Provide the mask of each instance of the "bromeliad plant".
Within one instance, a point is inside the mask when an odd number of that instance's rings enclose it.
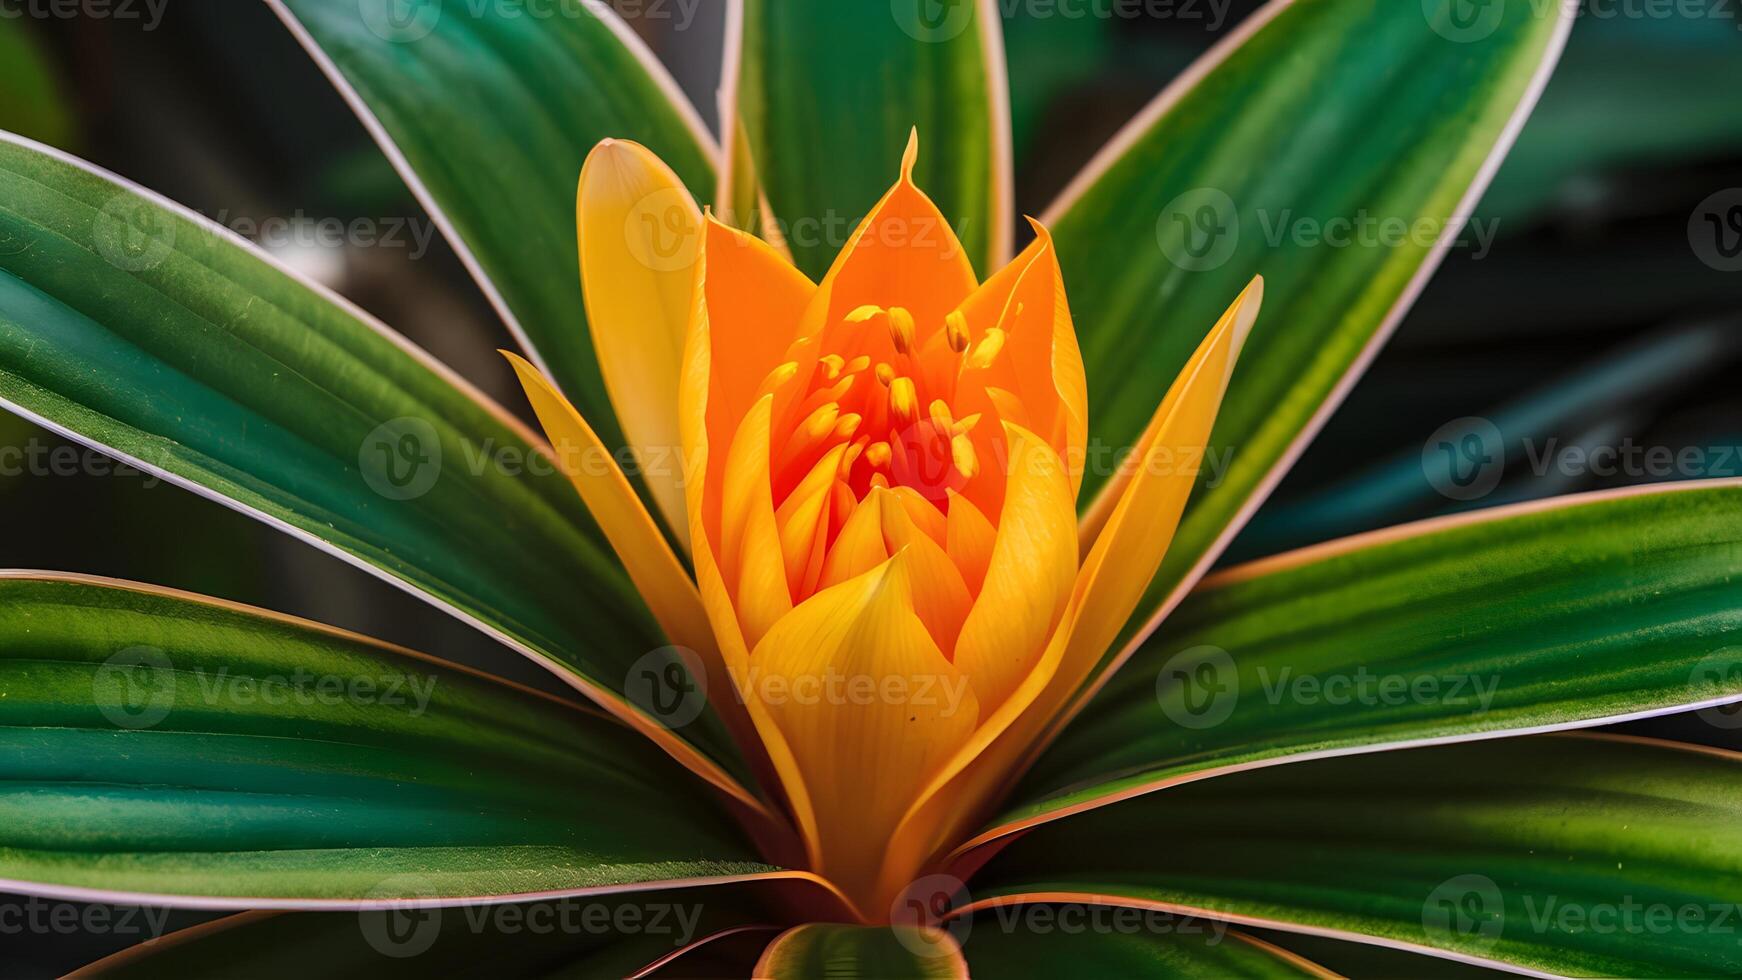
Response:
[[[1398,949],[1530,972],[1674,976],[1742,971],[1742,951],[1718,928],[1587,929],[1593,908],[1719,908],[1742,873],[1742,759],[1643,739],[1545,733],[1742,700],[1742,675],[1730,654],[1742,486],[1712,482],[1474,512],[1204,573],[1336,404],[1421,287],[1539,91],[1569,24],[1560,6],[1309,0],[1267,6],[1152,104],[1073,183],[1014,260],[1003,70],[995,5],[745,1],[731,6],[721,150],[622,24],[588,7],[551,19],[488,7],[273,0],[443,227],[531,359],[513,361],[551,443],[352,306],[186,211],[45,147],[12,137],[0,144],[0,395],[19,414],[255,516],[419,595],[551,670],[603,713],[363,637],[210,598],[69,574],[14,571],[0,578],[0,883],[8,890],[81,899],[280,912],[229,916],[100,964],[118,972],[434,970],[538,974],[738,969],[773,975],[1313,974],[1326,969],[1226,923],[1357,941],[1311,948],[1345,972],[1412,973]],[[620,929],[511,930],[503,916],[435,917],[396,932],[381,910],[501,906],[597,901]],[[1339,249],[1272,245],[1261,223],[1378,213],[1435,233]],[[1032,910],[1060,905],[1159,910],[1215,922],[1216,929],[1052,930]],[[679,945],[628,910],[688,903],[700,911]],[[558,468],[465,464],[495,452],[553,460]],[[1304,676],[1325,696],[1265,694]],[[581,160],[577,247],[567,207]]]

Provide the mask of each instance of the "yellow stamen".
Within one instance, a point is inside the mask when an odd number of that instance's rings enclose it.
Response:
[[[971,441],[964,435],[957,435],[951,439],[951,451],[953,464],[958,472],[966,479],[971,479],[979,473],[979,466],[977,455]]]
[[[892,366],[886,363],[880,363],[876,364],[875,373],[875,377],[883,386],[888,387],[892,384],[895,376]]]
[[[822,367],[824,376],[828,380],[834,380],[840,376],[845,363],[844,359],[841,355],[832,353],[819,358],[819,363]]]
[[[833,429],[835,438],[843,440],[851,438],[857,430],[862,421],[862,415],[855,413],[849,413],[840,416]]]
[[[965,351],[969,344],[969,335],[966,317],[959,309],[946,315],[945,320],[946,339],[950,348],[954,351],[960,353]]]
[[[999,328],[989,328],[969,356],[969,362],[972,367],[985,370],[991,366],[1001,351],[1005,341],[1005,332]]]
[[[884,312],[883,308],[872,304],[867,304],[858,307],[848,313],[845,318],[845,322],[855,324],[864,322]]]
[[[892,413],[905,424],[910,425],[917,420],[919,409],[917,393],[912,378],[899,377],[894,379],[890,387],[889,404]]]
[[[954,423],[948,405],[941,399],[934,399],[929,408],[929,415],[939,430],[946,433],[950,432]]]
[[[888,310],[888,322],[891,338],[897,352],[905,355],[913,348],[916,332],[915,321],[909,311],[901,307],[893,307]]]
[[[892,460],[893,454],[892,450],[888,443],[880,441],[868,446],[864,452],[864,457],[867,463],[874,469],[880,470],[888,467]]]

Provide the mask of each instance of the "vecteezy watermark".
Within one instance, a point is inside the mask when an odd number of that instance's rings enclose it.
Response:
[[[684,903],[638,900],[630,895],[614,901],[565,898],[529,903],[444,905],[432,883],[414,874],[386,879],[370,892],[369,899],[383,904],[358,912],[358,927],[366,943],[379,954],[396,959],[410,959],[430,952],[442,936],[487,935],[498,937],[561,936],[646,936],[660,939],[673,950],[687,946],[696,938],[704,909],[700,902]]]
[[[968,677],[959,673],[850,673],[829,665],[819,672],[793,673],[768,671],[754,665],[746,673],[742,688],[764,704],[809,706],[822,705],[866,707],[876,705],[893,705],[924,709],[940,718],[952,717],[959,711],[968,692]]]
[[[171,909],[161,908],[61,902],[31,896],[0,899],[0,936],[32,935],[45,936],[92,936],[103,935],[129,937],[137,942],[148,942],[161,937],[166,929]]]
[[[299,210],[289,215],[258,218],[221,211],[212,217],[217,223],[271,251],[281,251],[294,248],[315,249],[371,248],[406,250],[408,258],[415,261],[425,257],[436,234],[435,224],[427,219],[402,216],[340,218],[313,216]]]
[[[927,960],[953,956],[969,938],[973,925],[972,916],[952,916],[950,911],[970,903],[970,897],[964,881],[950,874],[938,873],[923,876],[913,881],[895,897],[889,910],[889,921],[899,942],[916,956]]]
[[[1484,497],[1497,486],[1505,471],[1506,451],[1503,437],[1497,426],[1485,417],[1470,416],[1452,420],[1439,427],[1424,443],[1421,453],[1422,471],[1429,484],[1442,495],[1453,500],[1467,501]]]
[[[173,253],[177,235],[177,219],[166,210],[143,198],[125,192],[116,194],[105,202],[93,219],[92,238],[97,252],[115,268],[128,272],[145,272],[156,268]]]
[[[445,17],[500,21],[526,19],[543,21],[614,16],[628,20],[669,21],[675,31],[688,30],[701,8],[702,0],[619,0],[614,4],[599,0],[356,0],[363,25],[379,38],[395,43],[410,43],[422,40],[435,31]]]
[[[59,20],[87,19],[100,21],[139,22],[142,30],[153,31],[160,25],[169,0],[0,0],[0,19],[14,20],[18,19]]]
[[[829,209],[812,216],[783,215],[769,220],[761,213],[746,215],[721,207],[713,212],[715,218],[730,227],[762,229],[766,236],[799,248],[839,251],[851,242],[860,250],[884,248],[932,250],[941,258],[953,258],[962,248],[960,237],[970,232],[974,223],[967,218],[954,222],[932,215],[911,216],[886,214],[868,222],[866,216]],[[640,264],[659,273],[691,268],[700,253],[702,231],[695,206],[684,190],[667,187],[646,194],[627,210],[622,231],[630,253]]]
[[[1477,415],[1452,420],[1439,427],[1422,445],[1421,466],[1426,481],[1441,495],[1457,501],[1477,500],[1490,494],[1509,470],[1522,465],[1534,477],[1594,477],[1607,479],[1654,480],[1720,478],[1742,476],[1742,445],[1679,446],[1644,444],[1627,437],[1614,444],[1590,445],[1579,442],[1564,442],[1557,436],[1528,436],[1510,444],[1494,421]]]
[[[1420,0],[1423,14],[1432,29],[1446,39],[1460,43],[1480,42],[1492,37],[1508,17],[1541,19],[1556,16],[1595,20],[1725,20],[1742,26],[1742,4],[1735,0]]]
[[[414,718],[425,713],[438,680],[435,676],[391,672],[342,674],[319,674],[299,667],[290,671],[255,674],[234,673],[227,665],[211,671],[202,666],[178,666],[162,648],[137,644],[118,651],[99,665],[92,677],[92,698],[100,713],[115,727],[134,731],[150,729],[166,720],[178,705],[222,706],[226,708],[367,705],[401,709]]]
[[[1696,715],[1713,727],[1728,730],[1742,729],[1742,647],[1731,646],[1715,651],[1700,662],[1690,675],[1689,686],[1696,690],[1712,690],[1728,696],[1738,696],[1738,700],[1702,708]]]
[[[631,666],[625,678],[624,690],[631,702],[667,729],[681,728],[699,718],[707,703],[707,675],[704,662],[694,650],[680,646],[666,646],[652,650],[638,658]]]
[[[442,472],[443,448],[434,426],[426,420],[414,417],[402,417],[381,423],[367,434],[360,445],[358,456],[359,470],[367,486],[377,494],[390,500],[403,501],[421,497],[434,487]]]
[[[1742,906],[1734,902],[1689,902],[1645,901],[1627,893],[1608,898],[1514,891],[1508,896],[1492,878],[1475,872],[1451,877],[1430,890],[1422,907],[1423,932],[1431,945],[1479,952],[1491,947],[1508,932],[1515,933],[1610,936],[1625,936],[1640,939],[1677,935],[1742,936]]]
[[[1285,704],[1337,707],[1385,707],[1416,704],[1463,708],[1479,713],[1489,711],[1501,682],[1497,675],[1383,672],[1362,664],[1348,670],[1321,672],[1301,671],[1292,666],[1266,663],[1250,664],[1250,675],[1244,681],[1232,655],[1218,646],[1200,645],[1178,652],[1165,663],[1155,678],[1155,696],[1164,713],[1172,722],[1188,729],[1207,729],[1225,722],[1232,715],[1243,694],[1258,693],[1270,706]]]
[[[160,486],[161,480],[153,474],[89,448],[43,440],[33,437],[21,445],[0,445],[0,478],[34,477],[39,478],[110,477],[141,480],[144,488]]]
[[[1721,272],[1742,272],[1742,188],[1729,188],[1710,195],[1691,214],[1687,230],[1690,244],[1696,256],[1709,267]]]
[[[1497,884],[1489,877],[1478,874],[1463,874],[1443,881],[1429,892],[1422,907],[1423,930],[1431,945],[1484,949],[1492,946],[1503,934],[1505,926],[1505,910],[1503,897]]]
[[[916,40],[928,43],[944,43],[961,36],[972,23],[976,8],[995,13],[1004,21],[1020,18],[1031,20],[1095,20],[1200,22],[1205,30],[1218,31],[1226,21],[1232,0],[890,0],[890,12],[902,31]]]
[[[1307,215],[1290,208],[1255,208],[1246,216],[1231,195],[1217,187],[1198,187],[1175,196],[1158,213],[1154,230],[1156,242],[1169,262],[1184,271],[1205,271],[1219,268],[1233,257],[1244,235],[1255,231],[1268,249],[1398,249],[1408,247],[1424,249],[1452,246],[1469,248],[1472,259],[1486,258],[1498,233],[1498,221],[1463,216],[1387,215],[1360,208],[1346,215]]]
[[[1217,646],[1201,645],[1189,648],[1173,655],[1158,672],[1155,684],[1156,697],[1165,715],[1176,724],[1189,729],[1205,729],[1217,726],[1229,718],[1237,705],[1240,694],[1240,676],[1229,652]]]

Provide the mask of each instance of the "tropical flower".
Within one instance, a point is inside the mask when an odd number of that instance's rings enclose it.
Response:
[[[719,144],[623,24],[588,4],[539,18],[514,5],[269,0],[398,165],[527,356],[510,356],[549,439],[340,296],[195,214],[41,143],[0,136],[0,406],[261,521],[410,592],[527,658],[569,698],[328,626],[173,589],[60,572],[0,571],[0,888],[42,898],[238,911],[101,962],[104,971],[191,976],[286,968],[317,973],[907,975],[1414,975],[1419,953],[1534,973],[1685,976],[1742,970],[1733,935],[1742,762],[1733,752],[1569,730],[1681,711],[1732,727],[1742,687],[1735,598],[1742,484],[1710,480],[1494,508],[1338,540],[1211,571],[1432,274],[1541,88],[1571,20],[1566,5],[1277,0],[1247,20],[1088,163],[1014,256],[1011,132],[997,3],[731,3]],[[1497,448],[1467,427],[1427,446],[1421,475],[1450,498],[1479,501]],[[1365,213],[1418,233],[1321,249],[1264,233],[1275,222],[1351,221]]]
[[[669,633],[697,643],[713,690],[733,691],[729,716],[781,787],[808,865],[844,891],[864,918],[880,922],[929,863],[980,821],[1014,766],[1117,635],[1161,560],[1197,472],[1167,462],[1201,449],[1262,296],[1257,279],[1213,328],[1159,406],[1142,441],[1079,530],[1076,516],[1088,419],[1082,363],[1051,235],[1037,221],[1032,245],[982,285],[943,213],[912,181],[919,134],[911,135],[898,179],[857,228],[819,286],[770,245],[702,214],[669,168],[637,144],[607,139],[587,159],[577,200],[582,272],[601,363],[620,417],[643,455],[678,432],[689,465],[652,482],[651,492],[688,536],[698,584],[662,548],[655,525],[621,475],[586,465],[601,445],[589,425],[529,363],[510,354],[554,445],[567,448],[567,468],[627,563],[639,564]],[[673,234],[697,247],[655,262],[657,238]],[[641,221],[652,201],[672,220]]]

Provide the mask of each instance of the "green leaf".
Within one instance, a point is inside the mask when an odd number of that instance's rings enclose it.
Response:
[[[729,31],[728,63],[738,70],[726,79],[728,131],[748,143],[734,152],[734,185],[744,180],[737,158],[747,156],[798,267],[814,279],[822,275],[857,224],[895,180],[911,127],[919,129],[920,151],[914,182],[936,201],[983,277],[990,274],[1008,255],[1013,227],[1008,99],[999,14],[992,0],[898,0],[868,3],[793,3],[780,0],[744,0],[732,8],[735,30]],[[735,186],[730,201],[742,201],[749,195]],[[748,228],[743,214],[729,215]]]
[[[829,923],[811,923],[790,929],[770,943],[752,975],[773,980],[827,977],[839,980],[901,977],[916,980],[949,980],[966,976],[958,947],[948,934],[933,928],[898,925],[869,927]]]
[[[1459,28],[1462,0],[1384,3],[1367,0],[1320,0],[1308,3],[1271,2],[1139,115],[1048,211],[1071,300],[1090,385],[1091,448],[1083,503],[1113,470],[1111,451],[1134,445],[1165,389],[1217,318],[1255,274],[1266,278],[1264,306],[1217,420],[1204,477],[1127,639],[1162,601],[1215,555],[1317,429],[1438,263],[1540,88],[1570,26],[1562,4],[1486,4],[1470,28]]]
[[[1180,918],[1160,913],[1081,906],[1056,907],[1046,904],[999,907],[976,916],[961,946],[972,975],[1001,978],[1088,976],[1128,978],[1270,978],[1323,977],[1325,973],[1267,943],[1226,928],[1225,923],[1191,920],[1192,932],[1179,932]],[[1071,914],[1075,926],[1059,913]]]
[[[451,908],[383,909],[344,913],[246,912],[171,934],[149,944],[131,948],[87,968],[115,980],[164,977],[225,978],[245,975],[263,980],[300,980],[309,976],[426,978],[432,975],[519,978],[633,976],[658,961],[738,928],[753,907],[742,885],[565,898],[537,902]]]
[[[768,871],[698,781],[639,735],[592,711],[438,661],[327,628],[209,599],[124,584],[59,578],[0,577],[0,879],[63,895],[76,888],[113,901],[119,893],[224,898],[247,908],[294,900],[424,899],[566,890]]]
[[[1742,868],[1742,755],[1641,740],[1550,735],[1353,757],[1272,768],[1208,780],[1038,828],[998,855],[974,884],[981,899],[1035,893],[1093,894],[1118,903],[1157,903],[1246,923],[1315,931],[1564,975],[1663,977],[1734,975],[1742,970],[1742,945],[1736,943],[1737,885]]]
[[[1742,611],[1733,585],[1742,570],[1742,483],[1726,482],[1639,493],[1566,498],[1557,506],[1486,511],[1447,523],[1406,526],[1254,563],[1208,581],[1174,613],[1038,762],[1015,797],[1023,802],[999,822],[1005,825],[1238,767],[1314,754],[1370,751],[1405,743],[1584,725],[1742,698]]]
[[[631,717],[639,712],[619,697],[633,662],[666,642],[567,478],[556,472],[543,441],[440,365],[332,294],[305,282],[207,221],[40,146],[0,138],[0,405],[236,508],[402,586],[552,667],[569,682]],[[733,758],[721,728],[710,713],[682,731],[721,759]]]
[[[576,186],[586,153],[606,137],[638,140],[662,157],[702,202],[713,196],[716,147],[664,69],[605,4],[564,3],[540,16],[519,4],[402,3],[397,0],[269,0],[346,97],[469,267],[534,361],[555,380],[610,446],[622,443],[588,334],[579,280],[575,214]]]

